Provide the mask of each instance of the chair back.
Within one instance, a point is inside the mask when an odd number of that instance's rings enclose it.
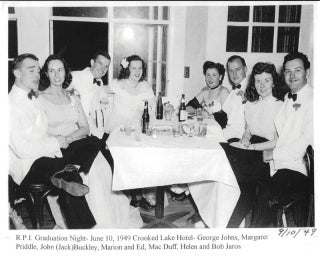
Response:
[[[310,144],[307,148],[306,153],[304,158],[307,168],[307,172],[313,187],[314,179],[314,151],[311,145]]]

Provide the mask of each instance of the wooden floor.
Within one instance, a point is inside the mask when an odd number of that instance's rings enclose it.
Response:
[[[194,209],[190,202],[188,198],[181,202],[177,202],[170,199],[167,200],[168,204],[165,209],[164,214],[167,215],[178,212],[185,211],[189,212],[188,214],[172,222],[179,228],[193,228],[194,224],[187,223],[186,220],[194,213]],[[27,201],[23,200],[15,205],[15,209],[17,213],[22,219],[23,223],[27,229],[32,229],[31,219],[26,208],[26,202]],[[50,212],[47,203],[44,207],[44,221],[42,229],[50,229],[54,228],[55,224],[52,216]],[[154,210],[148,212],[146,211],[140,210],[141,215],[144,222],[145,227],[148,223],[148,216],[154,216]],[[13,228],[11,224],[9,228]],[[170,196],[166,197],[169,198]]]
[[[167,193],[167,204],[165,208],[164,215],[169,215],[173,213],[188,212],[186,215],[179,218],[172,222],[175,225],[179,228],[194,228],[194,224],[188,223],[186,220],[193,214],[195,210],[190,202],[188,198],[181,202],[173,201]],[[15,205],[15,209],[18,215],[21,216],[23,223],[27,229],[32,229],[32,226],[30,218],[25,206],[26,201],[25,200]],[[45,205],[44,210],[44,221],[42,229],[54,229],[55,224],[47,205]],[[150,216],[154,216],[154,210],[149,212],[144,211],[140,210],[141,215],[144,222],[144,226],[148,225]],[[288,226],[294,227],[293,219],[289,216],[288,222]],[[9,228],[14,228],[11,224]],[[250,220],[250,215],[249,218]]]

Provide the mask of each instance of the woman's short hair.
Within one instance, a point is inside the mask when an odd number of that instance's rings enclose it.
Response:
[[[275,68],[274,64],[270,63],[259,62],[254,65],[252,72],[250,76],[248,86],[247,86],[245,94],[248,101],[253,102],[258,100],[259,99],[259,95],[256,89],[255,84],[255,75],[264,73],[268,73],[272,75],[274,87],[272,89],[272,94],[275,98],[280,99],[281,99],[281,94],[280,90],[281,82],[280,77]]]
[[[130,73],[129,68],[132,61],[141,61],[142,63],[142,75],[139,81],[140,82],[144,80],[146,76],[146,66],[144,61],[140,56],[136,55],[132,55],[130,56],[125,58],[125,59],[128,63],[127,67],[123,67],[120,63],[121,68],[120,73],[118,77],[119,80],[123,79],[127,79],[129,77]]]
[[[53,60],[59,60],[63,63],[65,71],[65,77],[64,81],[62,85],[62,88],[67,88],[70,84],[72,80],[71,70],[70,70],[69,66],[65,60],[61,56],[57,55],[50,55],[45,61],[45,62],[43,66],[40,71],[40,77],[39,90],[41,91],[47,89],[50,85],[50,81],[48,75],[47,76],[49,62]]]
[[[205,63],[204,61],[203,68],[203,74],[206,75],[206,71],[209,69],[214,68],[218,71],[219,75],[221,75],[222,76],[220,81],[219,84],[221,85],[223,81],[225,74],[225,69],[223,65],[219,63],[217,63],[210,61],[206,61]]]

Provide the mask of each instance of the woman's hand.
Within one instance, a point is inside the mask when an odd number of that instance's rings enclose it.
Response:
[[[250,139],[247,137],[242,137],[241,142],[244,146],[248,148],[249,147],[251,143],[250,144]]]
[[[69,145],[67,141],[66,142],[66,137],[64,136],[59,136],[61,135],[57,136],[56,137],[56,138],[58,141],[60,148],[63,148],[64,149],[68,147]]]
[[[230,147],[231,146],[243,149],[247,149],[247,147],[245,147],[240,141],[238,142],[234,142],[230,143]]]

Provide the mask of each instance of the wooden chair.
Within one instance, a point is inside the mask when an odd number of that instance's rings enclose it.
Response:
[[[287,227],[287,220],[286,213],[291,210],[293,214],[295,224],[299,227],[310,226],[314,226],[314,152],[312,147],[308,146],[304,159],[306,164],[309,178],[309,190],[307,196],[304,191],[299,192],[292,197],[288,204],[284,205],[277,205],[277,213],[275,222],[273,226],[280,227],[278,226]]]

